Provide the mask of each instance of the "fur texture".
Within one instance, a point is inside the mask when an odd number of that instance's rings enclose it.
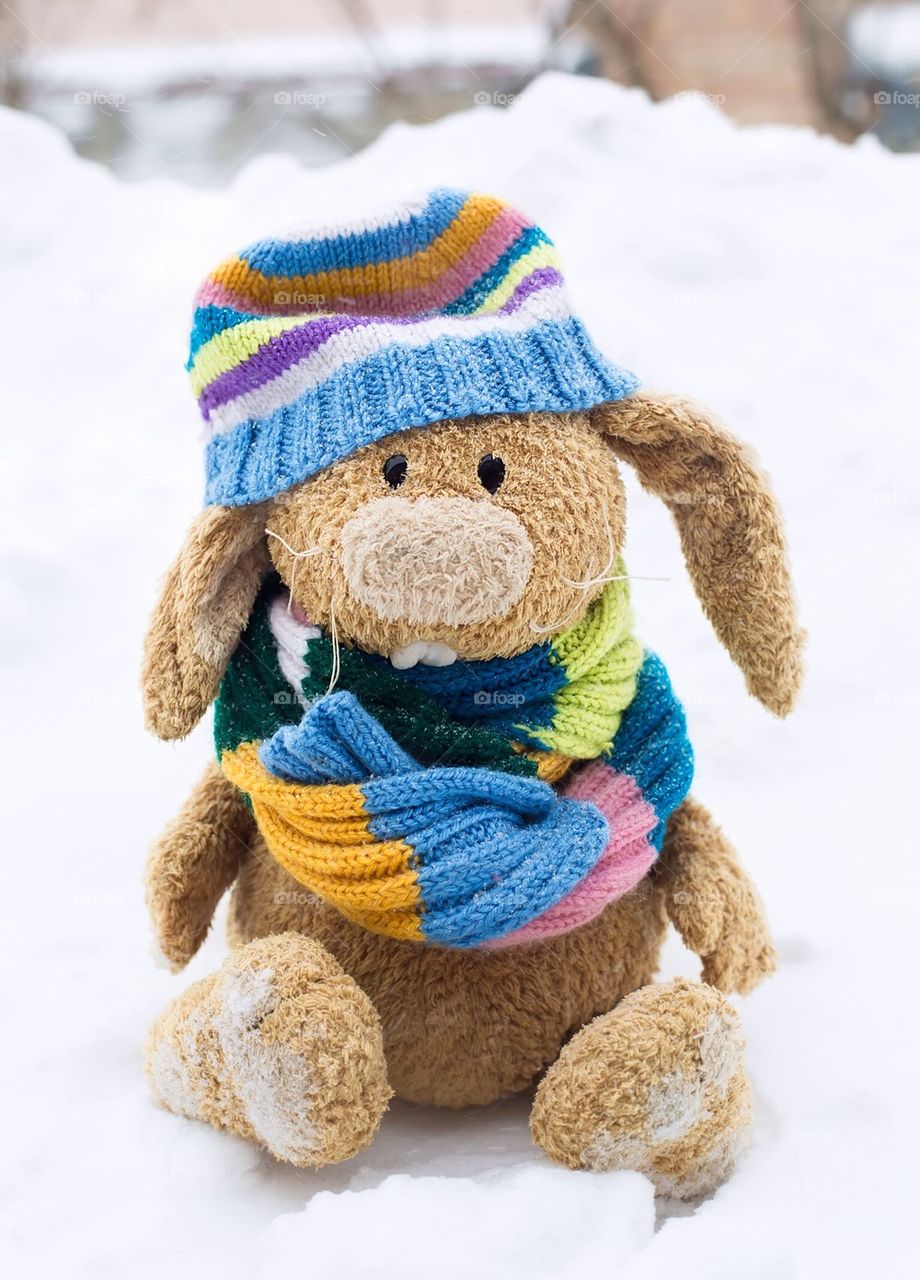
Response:
[[[529,1088],[573,1031],[652,978],[666,922],[662,887],[646,883],[584,927],[550,941],[499,951],[466,952],[395,941],[369,932],[349,922],[326,903],[309,893],[256,844],[240,875],[231,900],[229,929],[233,943],[284,930],[303,933],[323,944],[370,997],[381,1019],[390,1084],[399,1096],[409,1101],[451,1107],[490,1103],[506,1093]]]
[[[331,605],[342,642],[387,655],[420,639],[444,643],[465,660],[507,657],[524,651],[552,630],[575,620],[599,594],[602,585],[570,586],[603,575],[612,544],[619,551],[625,532],[625,499],[615,460],[584,415],[527,414],[465,421],[412,430],[367,447],[278,499],[270,513],[270,528],[297,550],[320,549],[299,571],[284,544],[270,538],[271,559],[289,586],[293,575],[296,599],[309,619],[328,629]],[[503,614],[456,626],[447,621],[422,623],[384,616],[349,590],[342,562],[344,529],[361,512],[378,500],[414,501],[418,499],[464,499],[482,510],[483,520],[495,519],[498,511],[516,519],[532,546],[532,570],[517,603]],[[502,457],[506,467],[505,481],[492,497],[478,481],[478,462],[488,454]],[[408,475],[396,494],[391,494],[383,473],[385,461],[397,451],[408,459]]]
[[[249,616],[259,585],[269,565],[264,537],[265,513],[261,506],[238,509],[207,508],[195,519],[182,550],[168,573],[147,632],[141,682],[147,726],[164,740],[186,737],[215,697],[223,671]]]
[[[352,597],[384,619],[426,625],[443,623],[454,628],[501,617],[521,599],[533,567],[533,547],[523,526],[514,513],[485,501],[465,498],[421,497],[409,502],[396,496],[369,501],[348,521],[342,531],[342,557],[344,577]]]
[[[552,1159],[575,1169],[634,1169],[647,1174],[661,1193],[682,1198],[708,1193],[724,1179],[747,1144],[751,1119],[751,1089],[741,1060],[744,1043],[736,1013],[715,989],[681,979],[643,988],[626,997],[616,1009],[596,1019],[574,1037],[542,1080],[534,1104],[531,1123],[534,1139]]]
[[[779,509],[749,450],[715,423],[704,411],[682,400],[638,393],[618,403],[600,406],[591,416],[609,436],[614,450],[635,469],[644,487],[664,500],[674,518],[694,588],[721,641],[745,675],[749,691],[774,713],[783,717],[792,709],[801,683],[804,633],[798,626]]]
[[[259,1141],[279,1159],[297,1165],[316,1166],[349,1158],[371,1140],[390,1097],[378,1018],[368,998],[320,945],[301,936],[287,934],[266,938],[234,951],[217,973],[198,982],[168,1008],[152,1028],[147,1048],[147,1069],[154,1095],[163,1106],[186,1116],[203,1119],[238,1136]]]
[[[738,863],[727,839],[705,809],[691,797],[674,813],[666,832],[663,882],[668,913],[687,945],[703,960],[703,981],[724,991],[748,992],[776,968],[776,954],[767,930],[762,906],[753,885]]]
[[[242,793],[228,784],[216,763],[209,765],[181,811],[150,850],[146,876],[146,896],[160,954],[174,972],[184,967],[203,943],[219,900],[236,878],[256,831]]]
[[[731,1166],[748,1119],[749,1091],[733,1016],[712,988],[686,982],[650,988],[668,916],[703,961],[703,978],[723,991],[747,991],[776,962],[759,903],[728,842],[702,806],[687,800],[670,819],[660,863],[649,877],[587,925],[556,938],[496,951],[454,951],[381,937],[353,925],[291,878],[267,852],[237,791],[211,769],[151,857],[147,892],[160,946],[174,968],[183,965],[199,945],[216,901],[235,876],[229,931],[238,949],[219,973],[191,988],[154,1027],[147,1057],[155,1094],[164,1105],[263,1142],[282,1159],[315,1164],[346,1157],[370,1139],[391,1086],[402,1098],[456,1108],[532,1087],[549,1066],[534,1112],[534,1137],[553,1158],[575,1167],[638,1167],[675,1195],[708,1190]],[[263,506],[210,510],[197,520],[165,586],[148,635],[143,679],[148,722],[163,738],[187,734],[211,701],[266,567],[273,562],[307,617],[328,629],[332,613],[342,642],[385,655],[419,641],[450,647],[464,660],[513,656],[580,617],[602,588],[624,540],[625,506],[614,453],[634,466],[644,484],[665,499],[677,522],[693,583],[717,631],[761,701],[781,715],[791,707],[801,675],[801,647],[777,507],[745,451],[704,415],[677,402],[636,397],[586,413],[502,415],[413,429],[368,446]],[[396,451],[409,462],[400,501],[462,499],[483,516],[503,512],[520,524],[533,549],[532,568],[519,598],[504,615],[421,623],[348,588],[342,532],[370,506],[392,500],[382,467]],[[503,458],[506,478],[493,495],[478,481],[478,461],[488,454]]]

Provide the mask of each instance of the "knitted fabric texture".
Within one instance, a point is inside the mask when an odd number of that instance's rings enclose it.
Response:
[[[260,241],[225,260],[209,275],[197,294],[188,368],[207,432],[206,501],[226,505],[248,504],[274,496],[369,443],[406,428],[478,414],[583,409],[628,395],[638,384],[633,375],[609,362],[597,349],[567,300],[557,250],[543,231],[496,197],[438,188],[376,217],[351,225]]]
[[[659,852],[667,820],[689,791],[693,761],[682,710],[659,659],[642,651],[630,633],[627,584],[613,582],[577,626],[516,658],[394,673],[376,656],[343,650],[339,693],[325,694],[332,648],[319,629],[289,614],[276,580],[266,585],[222,684],[215,715],[215,740],[224,772],[248,797],[268,849],[293,876],[358,924],[388,936],[456,947],[498,947],[554,936],[585,923],[641,881]]]

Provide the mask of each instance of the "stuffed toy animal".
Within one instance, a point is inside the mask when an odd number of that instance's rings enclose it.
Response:
[[[738,1018],[723,993],[746,992],[774,968],[774,953],[757,897],[726,838],[691,790],[693,759],[683,711],[660,658],[635,638],[624,559],[625,507],[621,461],[671,509],[698,599],[755,697],[778,716],[790,711],[800,683],[800,646],[779,510],[747,451],[703,412],[675,399],[650,396],[599,351],[568,303],[556,249],[540,228],[494,197],[440,189],[368,221],[260,242],[221,263],[198,292],[188,368],[207,431],[206,503],[167,577],[146,638],[143,687],[148,725],[164,740],[185,737],[214,702],[216,758],[149,857],[148,898],[160,949],[176,971],[195,954],[227,889],[232,952],[221,968],[182,994],[152,1027],[146,1059],[153,1094],[164,1107],[262,1144],[280,1160],[307,1167],[348,1159],[370,1143],[391,1096],[454,1109],[533,1089],[532,1137],[551,1159],[573,1168],[642,1170],[666,1194],[696,1197],[724,1179],[750,1131],[751,1097]],[[702,961],[702,981],[652,982],[668,920]]]

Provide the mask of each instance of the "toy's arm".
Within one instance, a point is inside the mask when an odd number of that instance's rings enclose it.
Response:
[[[687,946],[702,958],[702,980],[726,992],[747,993],[776,968],[776,956],[757,891],[739,863],[734,850],[706,809],[692,798],[685,801],[670,818],[665,838],[661,863],[668,914]]]
[[[222,774],[216,763],[210,764],[180,812],[151,849],[146,872],[147,901],[159,949],[173,972],[185,967],[205,938],[218,902],[235,879],[250,844],[254,828],[252,817],[241,793]]]

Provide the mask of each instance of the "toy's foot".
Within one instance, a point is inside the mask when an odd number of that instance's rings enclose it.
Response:
[[[736,1013],[717,990],[700,984],[679,980],[645,987],[625,998],[616,1009],[595,1019],[568,1043],[539,1086],[530,1120],[533,1138],[551,1158],[570,1167],[595,1170],[630,1169],[647,1174],[660,1193],[684,1199],[706,1194],[724,1180],[748,1140],[751,1118],[751,1092],[742,1057],[744,1043]]]
[[[240,1136],[261,1142],[277,1158],[299,1166],[316,1166],[348,1159],[371,1141],[390,1097],[379,1020],[369,999],[320,944],[296,934],[281,934],[254,941],[234,951],[218,972],[195,984],[169,1007],[152,1028],[147,1047],[147,1069],[155,1099],[170,1111],[207,1121]]]

